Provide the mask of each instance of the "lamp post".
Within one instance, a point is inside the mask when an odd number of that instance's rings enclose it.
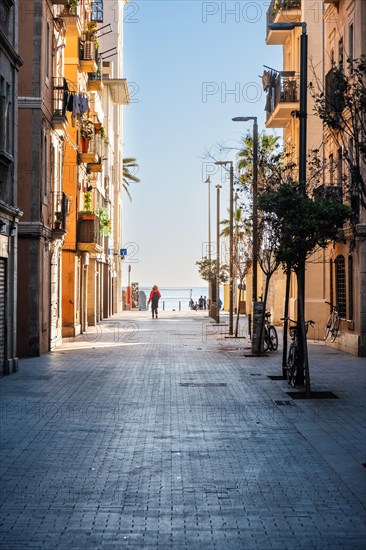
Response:
[[[299,165],[299,179],[303,186],[303,193],[306,194],[306,190],[305,186],[306,182],[306,165],[307,143],[307,99],[308,47],[308,43],[307,26],[306,22],[288,23],[282,22],[284,23],[272,23],[268,25],[269,29],[274,31],[279,30],[292,30],[296,27],[302,27],[302,32],[300,42],[300,108],[296,115],[300,120]]]
[[[253,177],[252,190],[253,212],[252,233],[253,231],[252,240],[252,270],[253,274],[252,281],[252,298],[253,306],[257,302],[258,270],[257,272],[258,264],[258,211],[257,207],[258,185],[258,126],[257,117],[249,117],[235,117],[231,120],[235,122],[244,122],[253,121]],[[257,345],[254,340],[254,330],[252,330],[252,346],[253,352],[257,349]],[[253,313],[253,322],[254,320],[254,311]]]
[[[220,294],[220,190],[222,186],[218,184],[216,185],[217,193],[217,219],[216,246],[217,250],[216,251],[216,322],[219,323],[220,321],[220,310],[219,306]]]
[[[230,163],[230,208],[229,210],[230,214],[229,237],[229,255],[230,259],[229,276],[229,335],[233,335],[233,318],[234,288],[233,284],[234,274],[234,223],[233,218],[234,198],[233,185],[234,187],[233,166],[233,161],[219,161],[214,164],[225,166]]]
[[[208,254],[207,254],[209,262],[209,272],[211,275],[211,260],[212,262],[211,253],[211,218],[210,195],[210,189],[211,179],[209,175],[205,181],[208,185]],[[212,279],[210,275],[209,286],[209,316],[211,316],[212,310]]]

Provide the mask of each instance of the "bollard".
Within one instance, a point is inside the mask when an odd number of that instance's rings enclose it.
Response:
[[[179,301],[179,311],[181,311],[181,301]]]
[[[163,311],[165,311],[165,303],[163,300]]]

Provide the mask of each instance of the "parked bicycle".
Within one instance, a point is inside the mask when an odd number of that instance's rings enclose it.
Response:
[[[289,348],[286,366],[287,382],[293,387],[297,386],[296,385],[298,368],[299,356],[298,326],[298,323],[289,317],[280,319],[286,321],[290,321],[294,325],[290,325],[289,328],[291,343]],[[306,335],[308,331],[309,325],[313,326],[315,323],[311,320],[305,321]]]
[[[331,342],[335,341],[337,337],[339,329],[340,321],[338,306],[334,306],[329,302],[325,302],[332,307],[331,313],[327,321],[324,331],[324,341],[326,341],[331,334]]]
[[[266,311],[265,315],[264,334],[264,351],[276,351],[278,347],[278,337],[277,332],[274,326],[270,322],[271,313]]]

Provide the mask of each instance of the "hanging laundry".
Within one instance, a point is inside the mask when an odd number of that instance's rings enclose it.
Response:
[[[262,77],[262,81],[263,89],[264,91],[268,91],[269,88],[271,83],[271,71],[264,71]]]

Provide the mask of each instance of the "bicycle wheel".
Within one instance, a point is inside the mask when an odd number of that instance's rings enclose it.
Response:
[[[331,332],[332,336],[331,337],[331,342],[333,342],[336,340],[338,333],[339,329],[340,321],[339,317],[336,317],[334,321],[333,327],[331,328]]]
[[[294,345],[293,342],[290,346],[286,365],[286,372],[287,380],[288,384],[292,385],[292,376],[294,364],[294,353],[295,355],[294,349]]]
[[[269,333],[270,349],[273,349],[271,350],[276,351],[278,347],[278,336],[275,327],[272,325],[270,325],[269,329]]]
[[[324,341],[326,341],[329,336],[330,333],[332,329],[333,321],[333,315],[330,315],[327,321],[324,331]]]
[[[263,348],[264,352],[268,351],[269,348],[270,350],[270,340],[268,330],[266,326],[264,329],[264,341]]]

